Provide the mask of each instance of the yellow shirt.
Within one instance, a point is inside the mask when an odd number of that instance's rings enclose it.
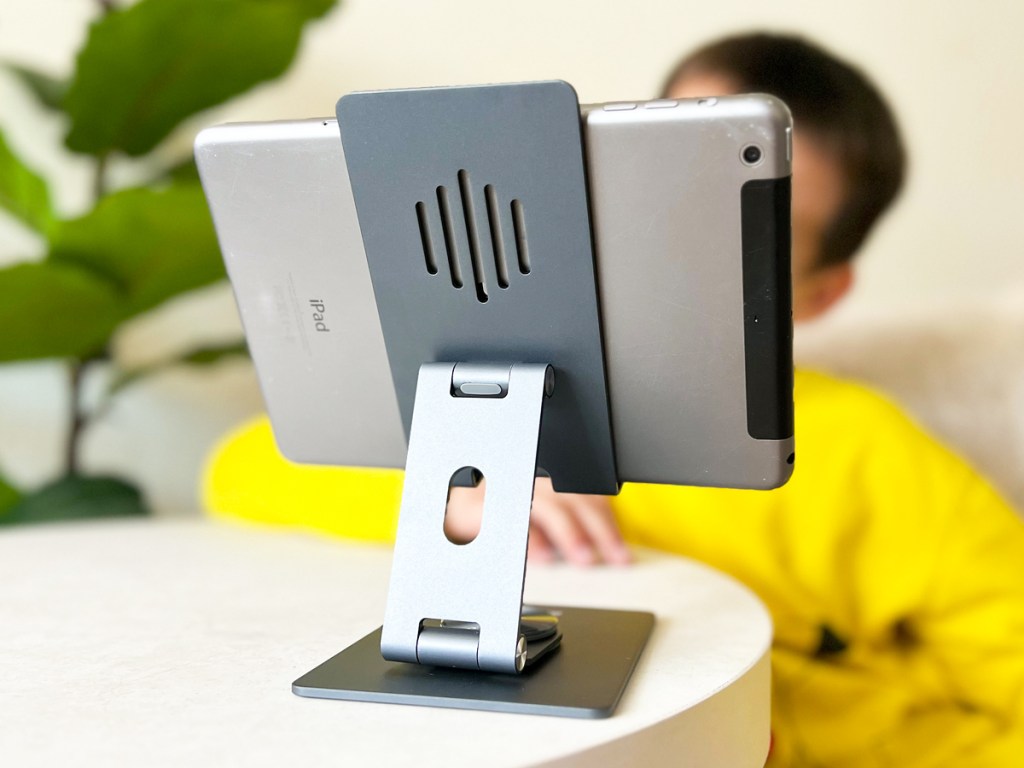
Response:
[[[612,503],[627,540],[699,559],[745,582],[767,604],[775,622],[772,766],[1024,766],[1024,524],[971,468],[924,433],[891,404],[860,386],[811,372],[796,372],[797,457],[793,479],[783,488],[765,492],[628,484]],[[279,457],[264,419],[227,438],[209,463],[205,485],[205,504],[215,514],[308,528],[361,539],[388,541],[393,537],[400,494],[401,472],[297,466]]]
[[[1022,522],[970,467],[925,434],[892,405],[862,387],[817,374],[798,371],[795,390],[797,455],[793,479],[783,488],[767,492],[642,485],[626,486],[613,504],[627,539],[702,560],[746,583],[766,602],[775,621],[773,727],[776,739],[773,764],[845,766],[1024,766],[1024,535]]]

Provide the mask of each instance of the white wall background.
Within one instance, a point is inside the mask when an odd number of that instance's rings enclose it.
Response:
[[[951,316],[990,303],[1024,302],[1024,101],[1020,96],[1024,72],[1024,2],[981,0],[977,3],[865,0],[856,3],[807,0],[688,2],[653,0],[627,2],[532,0],[504,3],[463,0],[350,0],[307,34],[299,60],[289,75],[183,127],[164,147],[168,157],[187,153],[196,128],[214,122],[330,115],[338,95],[356,89],[558,78],[573,82],[583,102],[652,97],[671,63],[693,46],[724,33],[760,28],[802,32],[856,62],[880,83],[901,118],[912,161],[910,183],[894,214],[885,221],[860,259],[857,288],[836,314],[806,333],[828,340],[830,332],[871,319],[941,307]],[[97,471],[114,468],[143,483],[154,503],[165,512],[195,509],[195,478],[203,453],[217,434],[261,406],[253,378],[246,364],[231,363],[206,372],[170,372],[126,393],[87,437],[86,466]],[[0,470],[25,486],[38,484],[58,470],[64,402],[59,365],[44,363],[0,367]],[[0,59],[24,62],[58,75],[68,72],[97,4],[89,0],[4,0],[0,8]],[[64,127],[37,109],[10,78],[0,75],[0,127],[18,152],[50,179],[60,210],[72,215],[86,203],[87,167],[59,149]],[[117,342],[126,361],[146,360],[200,339],[226,338],[239,332],[229,294],[221,287],[205,291],[199,299],[175,303],[129,328]],[[32,256],[40,244],[9,222],[0,221],[0,263]]]

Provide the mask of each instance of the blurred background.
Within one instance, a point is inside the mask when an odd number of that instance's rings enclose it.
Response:
[[[1024,3],[994,0],[977,5],[950,2],[866,0],[856,3],[780,0],[765,5],[733,0],[710,3],[519,0],[516,4],[450,0],[345,0],[305,26],[294,63],[283,76],[186,119],[141,160],[109,159],[109,185],[125,187],[188,158],[196,131],[219,122],[330,116],[339,95],[352,90],[559,78],[572,82],[583,102],[654,98],[667,71],[684,52],[719,35],[761,28],[805,34],[860,66],[878,83],[899,116],[911,157],[910,181],[902,197],[859,258],[857,287],[836,313],[798,332],[798,356],[809,363],[866,379],[884,389],[988,472],[1019,507],[1024,501],[1024,246],[1024,135],[1024,105],[1018,93],[1024,70]],[[218,436],[263,407],[250,363],[230,354],[203,366],[169,366],[124,389],[91,422],[80,440],[83,472],[117,474],[139,486],[153,510],[162,515],[194,515],[201,460]],[[0,364],[0,476],[25,492],[61,474],[68,420],[67,365],[49,358]],[[12,151],[46,181],[56,214],[68,219],[93,205],[94,162],[65,148],[67,117],[40,104],[18,76],[0,69],[0,129]],[[242,335],[228,286],[221,280],[163,302],[120,325],[110,342],[111,356],[122,370],[140,369],[204,345],[231,345]],[[0,61],[19,63],[58,79],[69,77],[92,22],[102,14],[104,4],[95,0],[5,0],[0,8]],[[38,258],[45,250],[42,236],[0,210],[0,267]],[[83,384],[84,403],[99,400],[111,374],[99,371]],[[245,28],[208,28],[209,41],[247,34]]]

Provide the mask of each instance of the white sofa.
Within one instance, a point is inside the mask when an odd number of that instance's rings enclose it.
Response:
[[[923,427],[958,452],[993,481],[1015,508],[1024,515],[1024,290],[1003,295],[984,306],[977,305],[927,308],[872,316],[870,320],[844,319],[799,327],[796,338],[797,363],[863,381],[898,402]]]

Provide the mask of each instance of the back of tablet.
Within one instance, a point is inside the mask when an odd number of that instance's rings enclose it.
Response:
[[[204,130],[196,139],[196,159],[279,449],[291,460],[314,463],[404,467],[406,446],[336,122],[330,119],[266,123],[225,125]]]
[[[599,293],[618,476],[621,481],[764,488],[779,486],[789,477],[793,449],[788,232],[788,111],[769,97],[733,97],[709,106],[683,100],[670,106],[609,105],[584,108],[584,136]],[[325,119],[221,126],[204,130],[196,140],[196,158],[279,448],[289,459],[310,463],[404,467],[406,446],[336,121]],[[745,163],[740,152],[755,144],[763,154],[755,163]]]
[[[746,96],[584,106],[589,191],[618,471],[623,480],[708,486],[770,488],[783,484],[792,473],[793,439],[790,256],[790,115],[783,103],[769,96]]]

